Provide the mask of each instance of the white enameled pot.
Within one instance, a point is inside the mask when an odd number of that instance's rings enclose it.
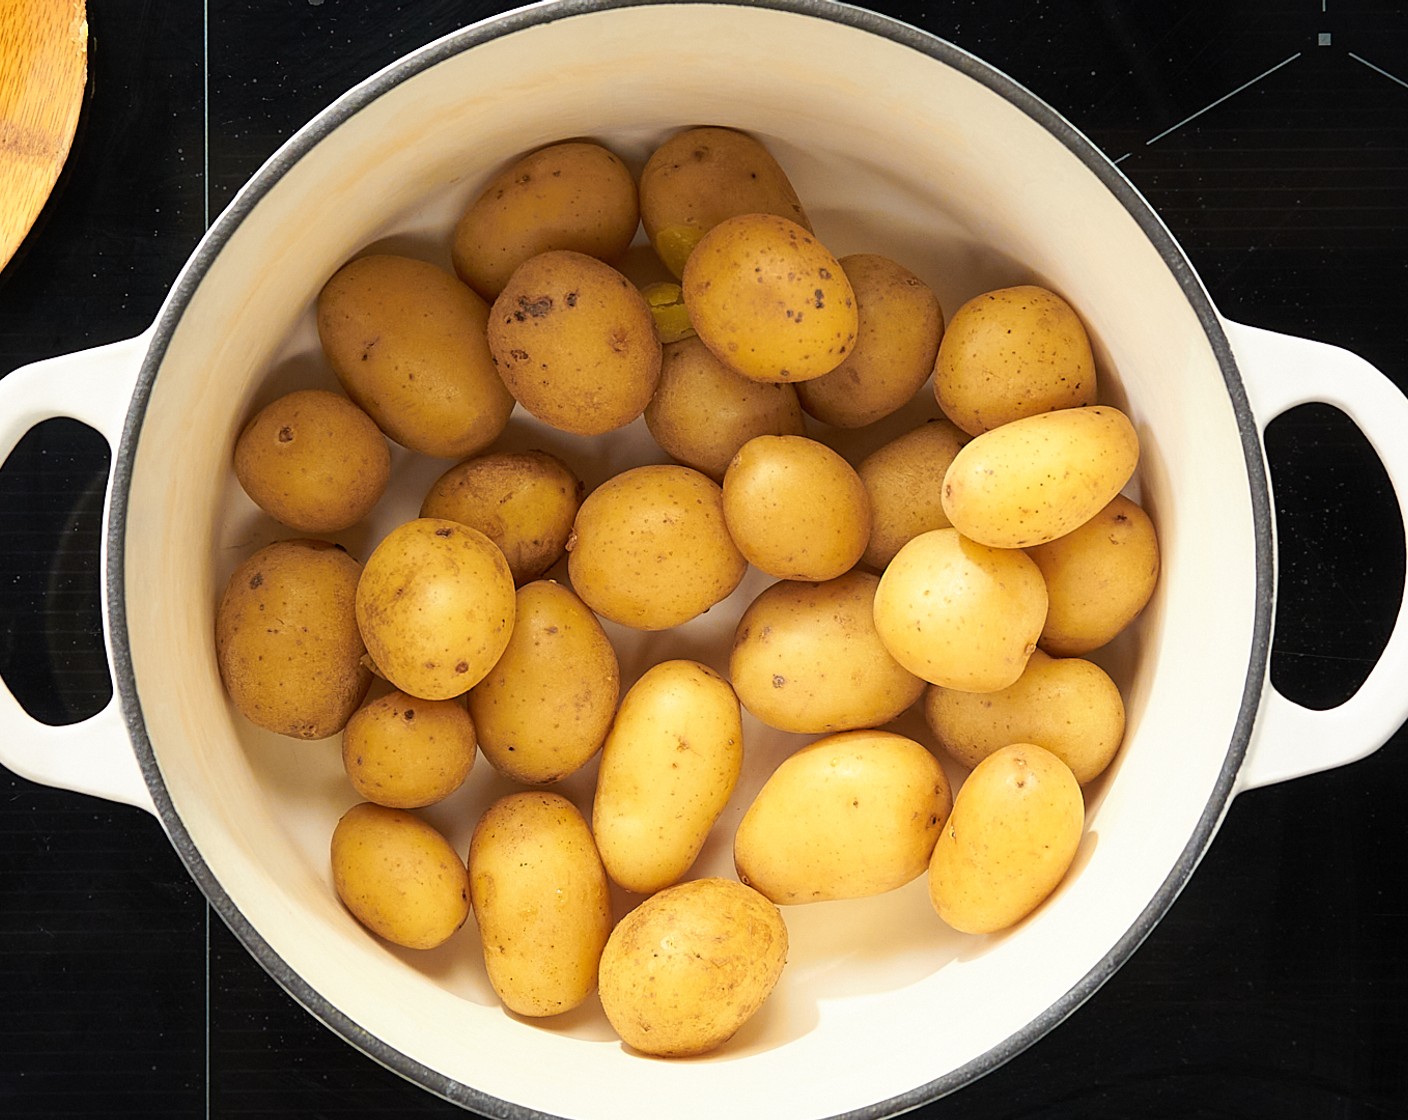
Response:
[[[1408,717],[1408,607],[1402,608],[1381,659],[1352,699],[1332,711],[1307,711],[1277,694],[1268,677],[1275,569],[1274,528],[1260,433],[1274,416],[1303,401],[1331,402],[1357,422],[1380,455],[1401,504],[1408,488],[1408,402],[1384,377],[1345,351],[1224,321],[1166,229],[1121,174],[1065,120],[1007,77],[935,37],[860,9],[824,2],[637,4],[606,1],[526,7],[434,42],[356,87],[292,138],[249,183],[200,243],[150,329],[137,339],[20,369],[0,381],[0,456],[45,417],[72,416],[104,433],[114,450],[106,517],[104,616],[116,697],[105,711],[75,727],[38,725],[0,688],[0,761],[21,776],[151,809],[219,914],[276,979],[334,1031],[425,1088],[489,1116],[802,1118],[894,1114],[958,1088],[1033,1042],[1073,1011],[1135,950],[1187,881],[1238,791],[1350,762],[1378,748]],[[253,408],[293,385],[333,384],[319,358],[309,310],[322,282],[347,258],[374,245],[448,263],[447,233],[456,213],[490,173],[524,150],[568,136],[600,137],[637,166],[663,135],[692,122],[734,125],[762,137],[789,172],[822,238],[836,253],[889,253],[930,281],[948,310],[982,289],[1031,280],[1061,291],[1082,313],[1094,340],[1106,400],[1129,410],[1144,446],[1136,493],[1160,529],[1164,571],[1156,596],[1135,628],[1101,656],[1126,693],[1129,737],[1114,767],[1088,790],[1088,831],[1069,880],[1032,918],[1005,934],[975,939],[946,930],[931,911],[922,881],[879,898],[786,909],[793,951],[782,983],[761,1014],[715,1055],[684,1062],[645,1061],[616,1042],[595,1004],[545,1024],[504,1014],[483,977],[473,923],[428,955],[391,949],[356,926],[332,893],[326,847],[335,819],[355,800],[332,744],[302,744],[256,732],[228,706],[213,657],[213,609],[227,573],[257,546],[285,534],[244,500],[229,472],[233,438]],[[676,634],[637,635],[612,627],[628,682],[654,660],[685,654],[721,665],[738,610],[765,583],[752,575],[728,602]],[[557,450],[592,484],[628,463],[664,460],[639,423],[610,440],[581,440],[542,430],[519,412],[504,440]],[[731,830],[768,769],[799,740],[748,722],[748,770],[694,873],[731,873]],[[448,465],[397,453],[392,490],[370,523],[337,538],[361,557],[394,522],[413,515],[426,485]],[[481,763],[462,792],[426,814],[465,849],[476,810],[510,786]],[[934,412],[927,398],[861,444]],[[590,770],[564,789],[587,806]]]

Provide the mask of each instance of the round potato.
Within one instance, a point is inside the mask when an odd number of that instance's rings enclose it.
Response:
[[[317,300],[317,326],[325,356],[347,395],[371,417],[388,437],[412,451],[438,458],[459,459],[481,452],[502,433],[515,402],[495,370],[486,340],[488,304],[453,275],[427,262],[386,253],[362,257],[343,266],[326,284]]]
[[[944,327],[943,311],[935,294],[919,277],[897,262],[878,254],[852,254],[839,261],[855,295],[858,317],[856,344],[838,367],[821,376],[796,385],[803,410],[826,424],[847,429],[863,427],[893,413],[911,400],[931,375]]]
[[[704,126],[684,130],[665,140],[649,157],[642,172],[639,190],[642,225],[658,257],[676,277],[682,276],[686,259],[704,233],[728,217],[751,213],[774,213],[810,230],[810,223],[787,175],[763,143],[747,133],[727,128]]]
[[[878,576],[857,570],[820,583],[781,581],[764,590],[747,608],[737,626],[729,663],[729,676],[743,706],[760,721],[784,731],[815,734],[881,726],[907,710],[921,695],[925,683],[898,663],[888,652],[875,629],[873,605]]]
[[[632,241],[639,223],[637,188],[631,172],[615,154],[597,142],[569,141],[547,146],[522,157],[494,177],[467,207],[455,228],[452,243],[452,265],[461,279],[490,303],[500,294],[514,270],[530,257],[549,250],[572,250],[612,263],[622,256]]]
[[[946,419],[934,419],[891,440],[861,460],[855,468],[866,490],[872,514],[871,535],[861,560],[875,570],[883,570],[905,543],[924,532],[951,525],[942,505],[942,484],[949,465],[968,437]]]
[[[227,582],[216,612],[216,653],[221,678],[236,709],[255,725],[290,737],[313,740],[329,737],[342,729],[367,692],[372,676],[362,664],[365,649],[356,621],[354,602],[362,566],[341,547],[319,540],[278,541],[257,551],[237,567]]]
[[[471,771],[476,758],[476,736],[474,726],[462,703],[456,700],[425,701],[394,690],[366,703],[352,715],[344,730],[341,753],[344,768],[354,788],[365,800],[389,807],[408,809],[437,803],[458,789]]]
[[[372,419],[343,395],[323,390],[310,389],[291,392],[263,407],[244,428],[235,443],[234,472],[243,489],[260,508],[281,523],[304,533],[333,533],[352,526],[368,514],[384,493],[390,474],[390,453],[385,438]]]
[[[926,691],[923,706],[926,720],[940,747],[968,770],[997,750],[1015,742],[1034,743],[1052,752],[1067,765],[1083,786],[1103,772],[1118,752],[1125,731],[1125,709],[1119,689],[1106,672],[1092,662],[1077,658],[1051,658],[1039,649],[1033,652],[1020,678],[1007,688],[988,693],[971,693],[931,685]]]
[[[931,902],[944,922],[963,933],[988,933],[1006,929],[1029,915],[1053,892],[1068,871],[1078,849],[1084,826],[1084,805],[1080,786],[1066,765],[1052,753],[1034,744],[1009,744],[980,762],[960,786],[947,824],[934,848],[927,878]]]
[[[1155,527],[1144,509],[1124,495],[1117,495],[1102,511],[1069,533],[1026,551],[1040,569],[1048,587],[1049,609],[1038,644],[1056,657],[1081,655],[1103,646],[1125,629],[1145,608],[1157,584],[1161,557]]]
[[[568,572],[573,587],[590,608],[609,620],[640,630],[663,630],[691,620],[727,597],[742,580],[748,565],[729,533],[724,519],[722,491],[717,483],[689,467],[661,464],[632,468],[609,479],[589,494],[579,510],[569,548]]]
[[[513,579],[501,552],[483,533],[457,522],[434,518],[418,518],[394,528],[369,556],[356,589],[356,618],[368,653],[380,674],[402,691],[423,699],[449,699],[467,691],[484,677],[503,652],[513,628],[515,601]]]
[[[993,692],[1017,681],[1034,649],[1045,618],[1047,603],[1046,589],[1037,565],[1020,550],[990,548],[967,539],[954,528],[925,532],[904,545],[882,575],[875,596],[875,627],[886,647],[898,662],[928,682],[971,692]]]
[[[556,1015],[579,1006],[596,986],[601,954],[613,925],[608,881],[586,820],[571,802],[554,792],[530,791],[505,795],[489,806],[475,826],[469,850],[468,866],[472,911],[477,921],[488,980],[505,1007],[517,1014],[534,1017]]]
[[[741,771],[743,742],[739,703],[729,683],[713,670],[692,660],[673,660],[654,665],[628,690],[602,749],[592,814],[592,826],[604,865],[611,879],[628,891],[650,894],[678,881],[692,866],[733,791]]]
[[[678,462],[699,470],[721,483],[731,458],[749,439],[759,435],[803,435],[804,423],[796,387],[785,383],[762,383],[742,376],[721,362],[696,336],[664,346],[660,381],[655,395],[644,411],[645,423],[658,444]]]
[[[430,949],[444,943],[466,922],[470,907],[467,869],[446,838],[432,826],[409,811],[364,802],[349,809],[337,822],[331,841],[331,862],[335,892],[355,918],[364,926],[387,941],[412,949]]]
[[[739,879],[779,905],[871,896],[895,889],[924,874],[953,800],[948,780],[938,760],[919,743],[898,734],[868,730],[846,732],[821,738],[789,756],[774,771],[747,810],[735,834],[734,857]]]
[[[798,382],[821,376],[837,367],[855,345],[858,323],[855,295],[839,262],[810,232],[790,220],[769,214],[745,214],[723,220],[707,232],[690,254],[682,278],[683,299],[696,334],[721,361],[744,376],[764,382]]]
[[[1079,316],[1061,296],[1039,286],[1023,285],[986,292],[968,301],[954,314],[939,347],[934,372],[934,391],[940,409],[961,429],[973,436],[1020,418],[1054,410],[1093,405],[1097,399],[1097,377],[1090,342]]]
[[[956,454],[944,478],[942,504],[952,525],[972,540],[997,548],[1023,548],[1042,544],[1074,530],[1105,507],[1130,480],[1139,459],[1139,439],[1126,414],[1108,406],[1087,406],[1043,413],[1010,422],[973,438]]]
[[[567,540],[584,492],[583,484],[564,462],[541,449],[516,452],[494,452],[469,459],[449,469],[433,483],[421,505],[420,516],[447,519],[468,525],[485,534],[503,553],[516,584],[523,585],[541,576],[565,554]]]
[[[778,579],[824,581],[846,572],[860,560],[870,539],[872,516],[865,488],[854,468],[839,454],[820,442],[801,436],[757,436],[743,445],[730,463],[723,480],[723,510],[730,535],[750,564]]]
[[[620,674],[616,652],[596,617],[571,589],[552,581],[534,581],[517,590],[513,630],[504,651],[490,671],[469,693],[468,704],[484,755],[498,771],[523,783],[550,784],[577,771],[598,752],[612,722],[619,696]]]
[[[556,429],[580,435],[596,435],[622,427],[640,415],[656,389],[661,365],[661,346],[650,309],[640,291],[612,267],[586,254],[556,249],[531,257],[516,269],[491,308],[486,335],[495,366],[511,394],[529,413]]]
[[[692,880],[666,889],[646,899],[615,926],[601,955],[598,992],[607,1020],[626,1044],[647,1055],[681,1057],[708,1053],[724,1044],[759,1011],[774,989],[786,963],[788,948],[787,928],[777,907],[756,891],[734,880],[714,877]]]

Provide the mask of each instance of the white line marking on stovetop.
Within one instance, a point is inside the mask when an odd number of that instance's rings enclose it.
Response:
[[[1378,66],[1357,54],[1353,52],[1348,52],[1350,57],[1365,66],[1401,85],[1408,87],[1408,80],[1401,78]]]
[[[1302,52],[1299,51],[1285,59],[1194,113],[1146,141],[1145,146],[1151,145],[1180,128],[1280,69],[1299,58]]]

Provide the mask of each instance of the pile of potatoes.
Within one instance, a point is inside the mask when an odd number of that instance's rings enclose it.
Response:
[[[368,930],[403,947],[437,947],[474,916],[489,981],[507,1009],[526,1017],[561,1014],[598,992],[606,1017],[628,1045],[654,1055],[700,1054],[724,1043],[767,1000],[787,961],[784,907],[876,895],[925,877],[938,919],[964,933],[999,932],[1031,914],[1066,876],[1084,832],[1083,788],[1108,768],[1125,734],[1121,691],[1090,655],[1128,627],[1151,597],[1160,565],[1153,523],[1126,491],[1139,461],[1139,437],[1126,414],[1102,401],[1089,339],[1078,313],[1054,292],[1027,283],[976,294],[947,320],[932,289],[899,261],[865,253],[836,258],[819,239],[782,167],[755,137],[706,126],[671,135],[637,172],[595,141],[566,141],[526,155],[487,183],[446,237],[452,267],[379,252],[355,258],[328,279],[315,308],[323,353],[343,392],[299,389],[263,407],[237,436],[232,465],[248,497],[294,534],[248,556],[231,577],[216,611],[216,656],[231,702],[252,724],[295,739],[340,739],[347,780],[362,800],[332,828],[331,869],[338,897]],[[671,631],[728,599],[752,567],[773,580],[738,617],[724,673],[685,653],[654,663],[626,688],[605,621],[636,631]],[[589,490],[559,455],[495,447],[516,407],[553,429],[596,440],[640,419],[666,459],[630,466]],[[744,712],[765,726],[809,737],[760,787],[731,837],[736,877],[690,875],[737,787],[746,750]],[[438,480],[362,562],[325,538],[366,519],[388,488],[389,442],[449,463]],[[470,782],[478,755],[518,787],[484,811],[464,853],[417,813]],[[932,385],[936,416],[851,463],[829,437],[889,417]],[[618,267],[642,227],[659,269],[634,280]],[[592,803],[583,809],[553,785],[595,765]],[[933,740],[925,744],[886,727],[918,705]],[[637,896],[618,919],[611,889]]]

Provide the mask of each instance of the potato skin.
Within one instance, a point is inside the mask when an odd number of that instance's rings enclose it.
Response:
[[[467,207],[455,228],[451,244],[453,266],[459,277],[489,303],[500,294],[515,268],[530,257],[549,250],[572,250],[612,263],[626,251],[640,222],[636,182],[621,158],[599,143],[582,140],[553,144],[521,157],[494,177]]]
[[[372,678],[361,662],[365,649],[355,618],[355,593],[363,567],[339,546],[320,540],[278,541],[257,551],[237,567],[228,580],[216,612],[216,654],[222,680],[235,707],[255,725],[290,737],[312,740],[327,738],[341,730],[363,699]]]
[[[787,961],[788,932],[778,908],[756,891],[734,880],[714,877],[687,881],[654,894],[621,919],[609,938],[600,962],[599,995],[608,1021],[626,1044],[645,1054],[674,1058],[702,1054],[720,1048],[760,1009],[774,989]]]
[[[613,926],[609,886],[589,828],[578,809],[562,795],[545,791],[527,791],[504,795],[488,807],[476,825],[469,849],[468,868],[472,910],[478,925],[486,969],[492,987],[507,1009],[533,1018],[556,1015],[579,1006],[596,986],[600,956]]]
[[[861,561],[881,572],[905,543],[924,532],[951,526],[942,504],[943,477],[957,452],[969,438],[947,419],[933,419],[879,447],[856,465],[856,470],[866,490],[872,513],[871,535]]]
[[[503,652],[489,672],[469,693],[468,702],[484,755],[499,772],[526,784],[545,784],[559,780],[583,767],[599,750],[614,717],[620,689],[620,670],[615,650],[596,617],[569,587],[544,579],[527,584],[517,591],[513,631]]]
[[[430,949],[443,943],[463,925],[469,914],[468,870],[445,837],[432,826],[409,811],[366,803],[353,806],[341,817],[333,833],[330,852],[335,891],[354,917],[372,932],[395,944],[414,949]]]
[[[345,771],[354,788],[365,800],[393,808],[420,808],[440,801],[461,787],[476,760],[476,730],[463,704],[457,700],[425,701],[394,690],[364,704],[352,716],[344,730],[341,753]]]
[[[324,287],[317,300],[317,325],[324,352],[345,393],[394,441],[415,452],[438,458],[459,459],[478,453],[495,440],[505,427],[515,402],[494,369],[485,336],[489,305],[454,276],[428,262],[390,254],[375,254],[353,260],[339,269]]]

